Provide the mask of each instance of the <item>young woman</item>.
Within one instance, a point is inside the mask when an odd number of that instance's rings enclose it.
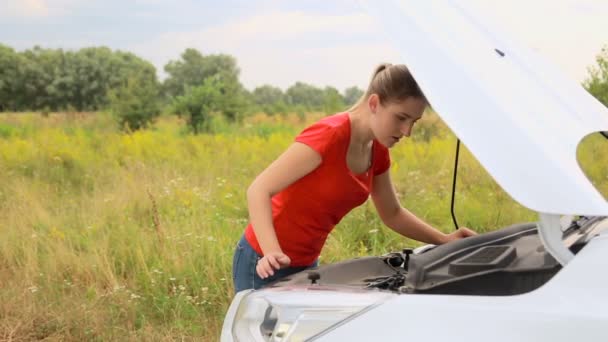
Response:
[[[416,121],[420,119],[428,102],[405,65],[382,64],[376,68],[366,93],[348,112],[340,113],[325,118],[302,131],[293,144],[254,180],[247,192],[250,222],[237,246],[233,261],[233,279],[236,292],[251,288],[256,289],[277,279],[317,265],[317,259],[329,233],[345,214],[366,201],[370,194],[383,223],[404,236],[427,243],[439,244],[473,235],[473,231],[462,228],[450,234],[445,234],[429,225],[401,206],[394,191],[389,172],[390,160],[388,149],[405,137],[409,137]]]

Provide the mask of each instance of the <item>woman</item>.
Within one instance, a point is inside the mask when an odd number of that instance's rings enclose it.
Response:
[[[250,222],[237,246],[233,261],[233,279],[236,292],[251,288],[256,289],[277,279],[317,265],[317,260],[328,234],[344,215],[367,200],[370,194],[383,223],[402,235],[427,243],[439,244],[473,235],[473,231],[463,227],[450,234],[445,234],[424,222],[400,205],[391,182],[389,149],[404,137],[409,137],[416,121],[420,119],[428,103],[413,77],[404,65],[382,64],[375,69],[368,90],[349,111],[324,118],[303,131],[289,148],[254,180],[247,192]]]

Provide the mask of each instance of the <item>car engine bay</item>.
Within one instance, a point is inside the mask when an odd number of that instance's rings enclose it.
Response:
[[[406,249],[381,256],[362,257],[326,265],[322,265],[317,268],[306,270],[279,280],[268,286],[277,287],[296,285],[336,285],[362,289],[378,289],[401,293],[451,294],[468,295],[514,295],[529,292],[541,286],[554,276],[562,267],[545,249],[537,231],[536,223],[525,223],[511,226],[495,231],[437,246],[428,245],[417,249]],[[564,230],[564,243],[575,255],[594,236],[608,229],[608,217],[580,217]]]

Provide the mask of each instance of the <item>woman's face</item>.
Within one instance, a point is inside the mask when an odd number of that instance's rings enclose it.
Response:
[[[414,97],[409,97],[402,101],[398,102],[388,102],[381,104],[377,95],[373,93],[368,100],[368,104],[372,114],[370,125],[376,139],[385,146],[389,148],[393,146],[404,136],[409,137],[413,127],[417,120],[421,118],[426,107],[426,102],[422,99]]]

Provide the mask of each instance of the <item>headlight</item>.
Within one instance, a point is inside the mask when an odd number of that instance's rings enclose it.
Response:
[[[261,342],[300,341],[307,339],[356,314],[379,304],[396,295],[388,292],[343,290],[337,291],[322,287],[311,286],[307,288],[273,288],[257,291],[244,291],[236,295],[227,314],[222,332],[222,341],[257,341]]]

